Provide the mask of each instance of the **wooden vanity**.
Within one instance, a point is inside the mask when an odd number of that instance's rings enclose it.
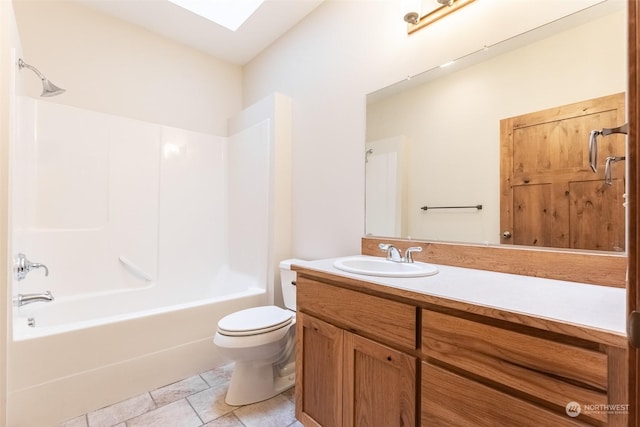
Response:
[[[488,303],[446,296],[446,281],[451,280],[451,289],[463,285],[461,277],[478,278],[478,285],[493,293],[501,283],[519,279],[514,275],[444,266],[434,278],[406,279],[385,282],[384,278],[355,275],[332,269],[330,261],[324,260],[293,267],[297,272],[297,315],[296,418],[306,426],[518,426],[627,426],[626,365],[626,338],[617,321],[615,328],[608,324],[598,327],[598,319],[583,324],[522,311]],[[557,284],[568,288],[558,293],[571,292],[571,283],[527,277],[522,290],[536,298],[534,285],[540,280],[540,294]],[[585,285],[594,296],[603,289],[604,301],[612,295],[615,304],[621,303],[620,313],[624,312],[624,299],[618,295],[623,289]],[[473,283],[463,283],[472,290]],[[549,300],[549,306],[559,302]]]

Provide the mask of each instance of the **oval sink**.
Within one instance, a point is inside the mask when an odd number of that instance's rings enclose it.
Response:
[[[333,264],[335,268],[347,272],[358,274],[385,277],[395,277],[399,278],[408,277],[423,277],[437,274],[438,270],[436,266],[429,264],[420,262],[408,263],[403,263],[391,261],[382,258],[358,256],[339,258]]]

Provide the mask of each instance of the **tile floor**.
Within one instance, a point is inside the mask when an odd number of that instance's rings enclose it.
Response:
[[[98,410],[86,414],[63,423],[57,427],[194,427],[202,426],[209,427],[303,427],[294,416],[293,388],[266,401],[244,406],[232,406],[225,404],[224,399],[233,364],[219,368],[200,374]]]

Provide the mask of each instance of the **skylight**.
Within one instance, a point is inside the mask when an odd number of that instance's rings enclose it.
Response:
[[[265,0],[169,0],[170,2],[190,11],[226,28],[235,31],[250,17]]]

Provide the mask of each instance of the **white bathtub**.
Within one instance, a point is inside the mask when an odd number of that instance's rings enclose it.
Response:
[[[14,309],[13,336],[10,354],[12,358],[9,424],[14,427],[52,425],[226,363],[218,354],[212,341],[219,318],[234,311],[267,303],[265,290],[243,280],[241,276],[219,278],[214,286],[201,286],[200,291],[175,295],[162,294],[158,285],[139,290],[61,298],[49,303],[41,302]],[[34,318],[35,327],[27,326],[28,318]]]

